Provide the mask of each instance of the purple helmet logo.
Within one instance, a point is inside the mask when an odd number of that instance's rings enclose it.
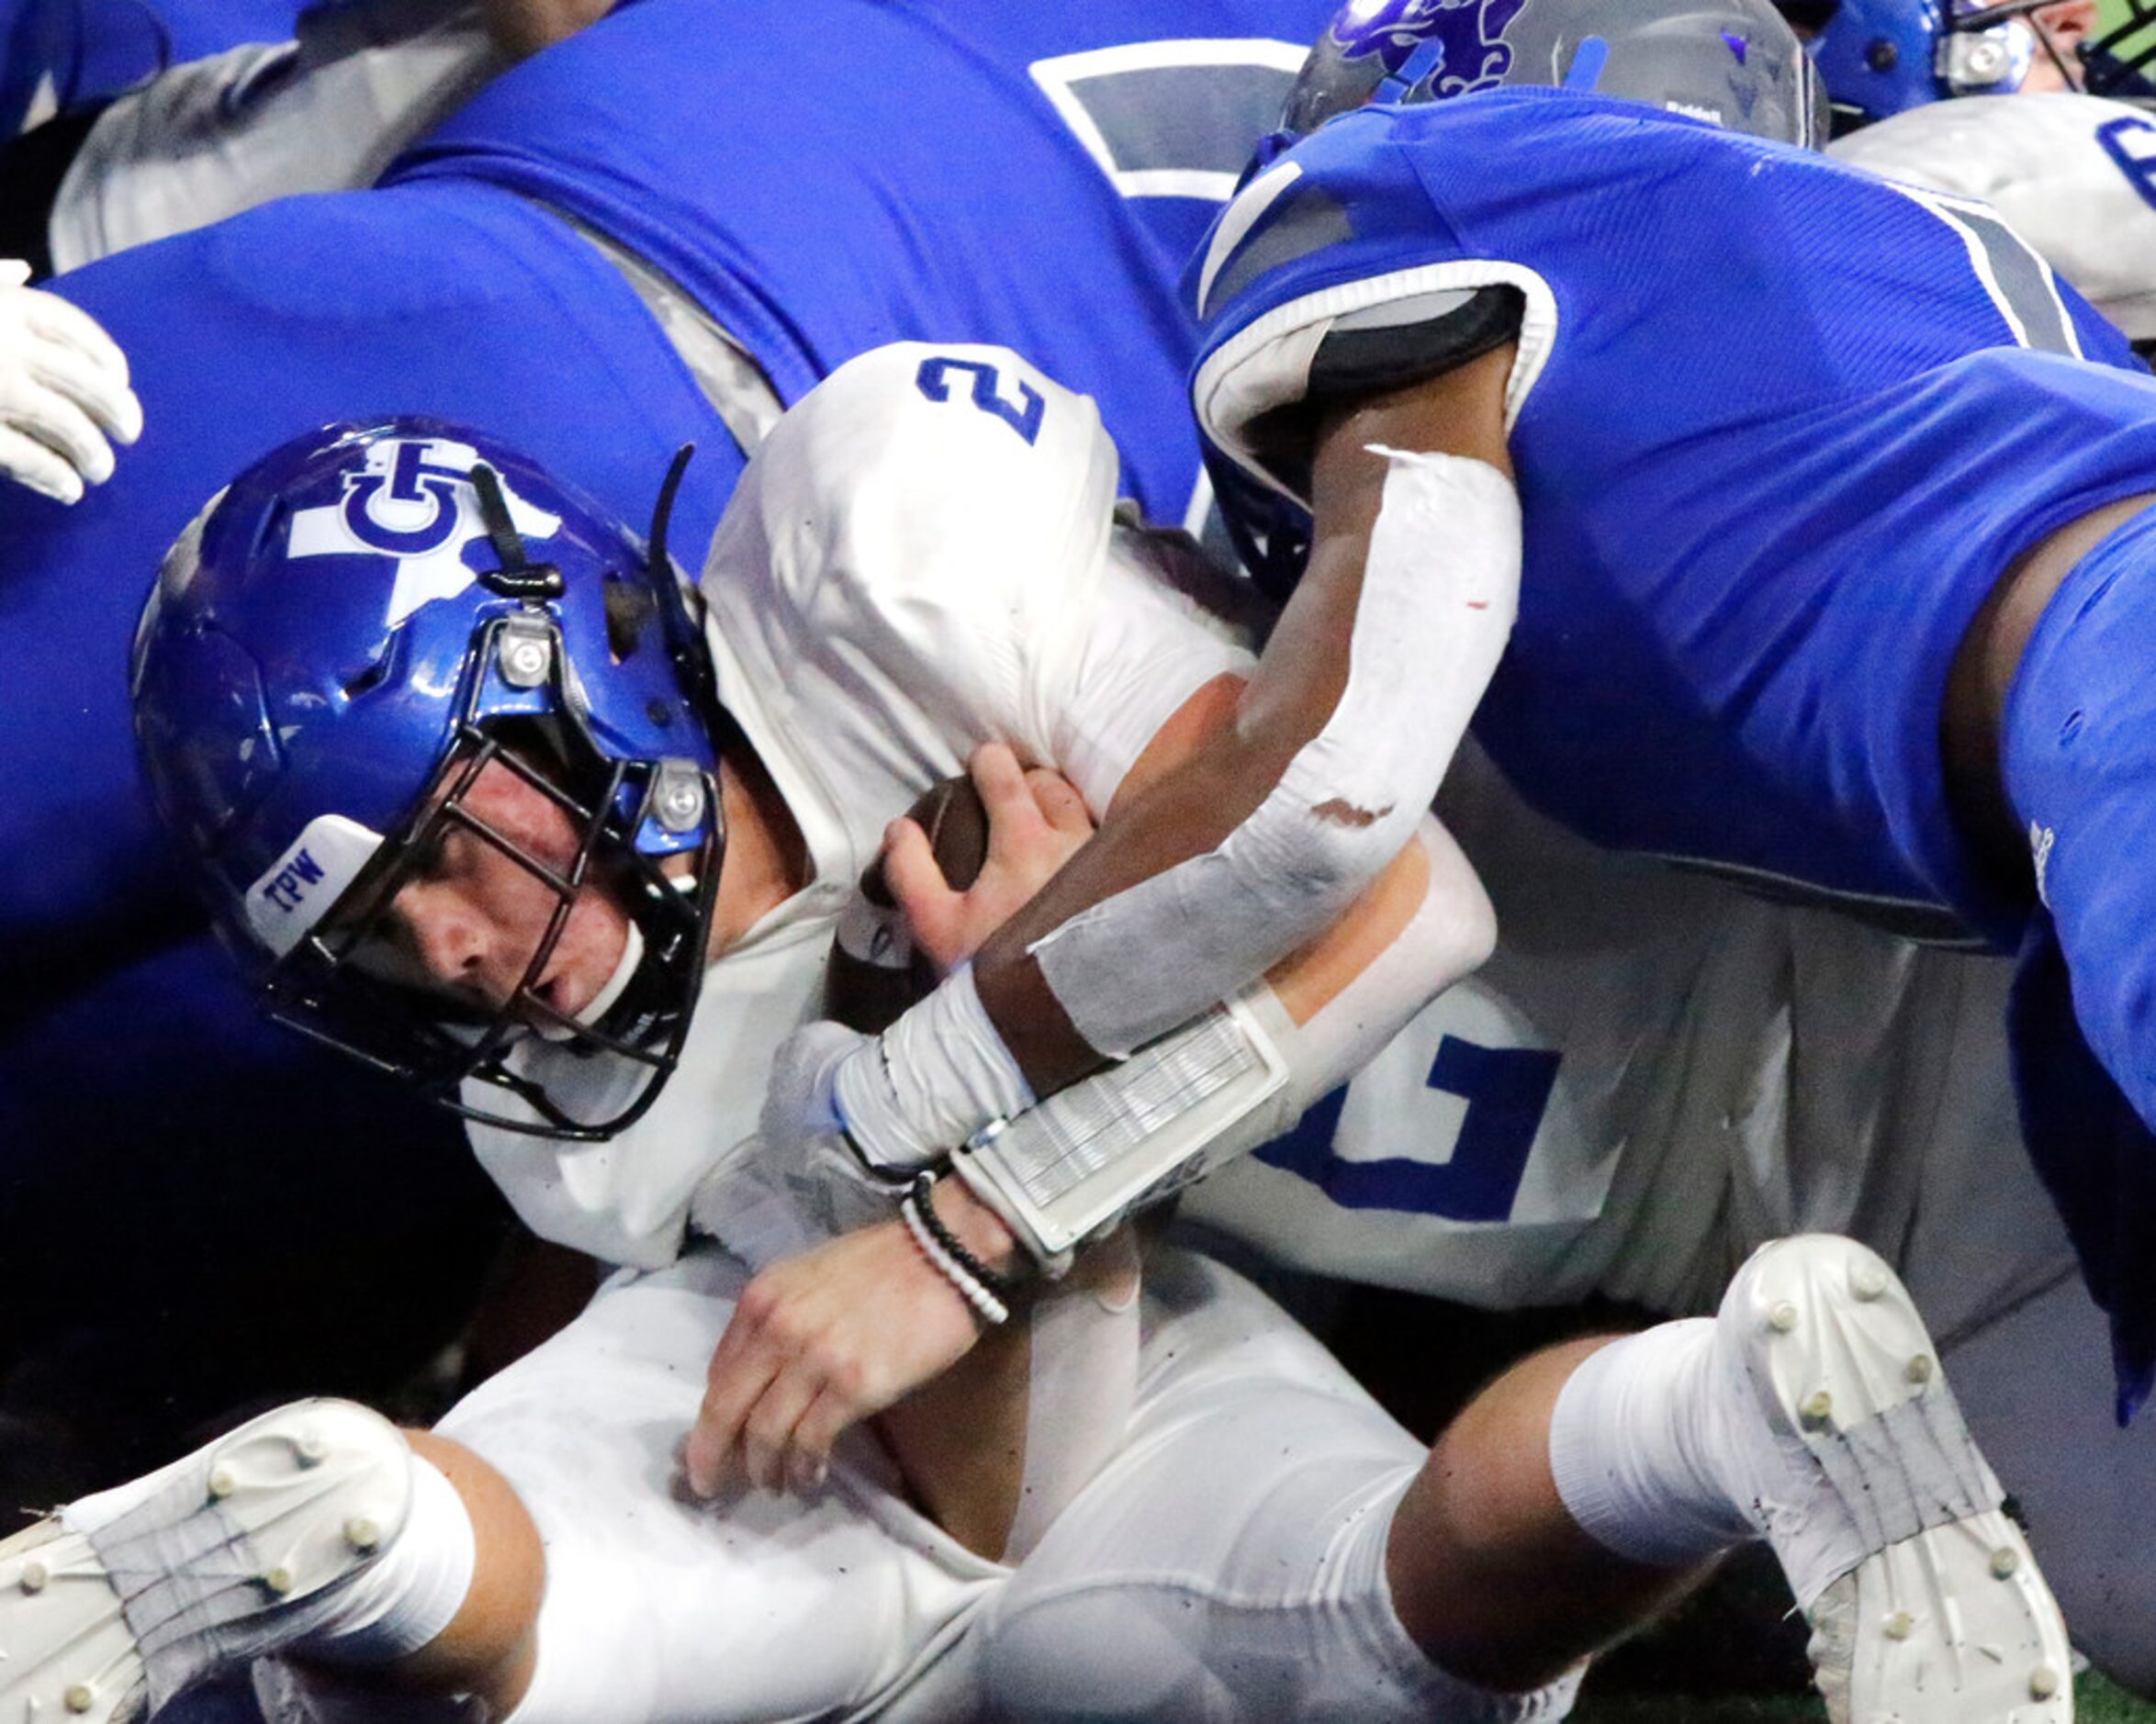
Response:
[[[1342,58],[1350,61],[1377,55],[1388,74],[1397,73],[1426,41],[1438,43],[1443,55],[1431,83],[1431,94],[1442,99],[1499,85],[1511,68],[1513,55],[1504,35],[1531,0],[1377,0],[1343,10],[1331,28],[1331,37]]]

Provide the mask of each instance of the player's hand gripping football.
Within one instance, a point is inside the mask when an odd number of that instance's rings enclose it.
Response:
[[[978,1339],[981,1322],[958,1291],[925,1258],[903,1223],[895,1217],[857,1229],[766,1269],[750,1282],[712,1360],[702,1408],[684,1451],[690,1485],[708,1496],[738,1475],[765,1489],[812,1488],[823,1479],[837,1435],[949,1370]],[[1009,748],[994,744],[976,752],[970,768],[989,822],[985,857],[969,890],[954,890],[923,830],[910,820],[894,823],[886,836],[885,879],[907,914],[915,943],[944,969],[962,960],[1061,866],[1092,832],[1092,822],[1075,789],[1053,771],[1022,769]],[[1014,1249],[1007,1229],[958,1181],[946,1180],[935,1193],[938,1215],[977,1257],[1000,1269]],[[793,1098],[788,1105],[810,1117],[791,1123],[795,1135],[828,1128],[834,1116],[827,1092]]]
[[[142,409],[129,385],[128,361],[119,348],[88,315],[62,298],[27,286],[29,266],[17,260],[0,261],[0,474],[60,502],[73,504],[115,471],[112,443],[132,444],[142,431]]]
[[[1021,767],[1015,753],[1005,744],[992,742],[973,751],[968,771],[985,810],[989,825],[986,856],[974,879],[962,891],[950,885],[922,826],[909,817],[893,822],[886,831],[882,866],[885,886],[904,915],[915,946],[944,974],[966,959],[1057,871],[1094,832],[1094,823],[1076,789],[1052,769]]]

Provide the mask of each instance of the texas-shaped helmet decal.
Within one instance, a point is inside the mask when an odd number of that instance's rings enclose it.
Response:
[[[487,533],[470,473],[478,457],[472,446],[446,439],[388,439],[366,449],[364,464],[343,474],[343,497],[336,503],[295,511],[286,554],[292,558],[375,554],[399,559],[384,626],[394,627],[429,600],[456,596],[477,578],[463,555],[466,546]],[[501,487],[514,525],[528,539],[546,539],[558,530],[560,520],[519,498],[505,479]]]

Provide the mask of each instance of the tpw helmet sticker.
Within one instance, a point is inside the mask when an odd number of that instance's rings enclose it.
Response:
[[[384,625],[392,629],[430,600],[457,596],[477,578],[463,555],[466,545],[487,534],[470,473],[479,457],[470,445],[441,439],[398,439],[378,443],[367,449],[364,467],[344,474],[344,495],[340,502],[295,511],[287,552],[295,559],[323,555],[379,554],[400,560]],[[514,525],[527,540],[552,537],[561,520],[519,498],[505,478],[501,487]]]

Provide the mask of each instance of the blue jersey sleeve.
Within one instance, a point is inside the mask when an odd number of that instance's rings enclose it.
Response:
[[[1329,124],[1250,180],[1218,218],[1186,275],[1185,291],[1204,328],[1192,395],[1202,430],[1216,449],[1299,497],[1301,449],[1259,428],[1279,410],[1315,399],[1350,397],[1432,377],[1511,340],[1522,343],[1510,407],[1523,401],[1555,336],[1555,302],[1549,287],[1533,270],[1512,259],[1473,251],[1430,195],[1411,156],[1392,136],[1393,109],[1374,108]]]

